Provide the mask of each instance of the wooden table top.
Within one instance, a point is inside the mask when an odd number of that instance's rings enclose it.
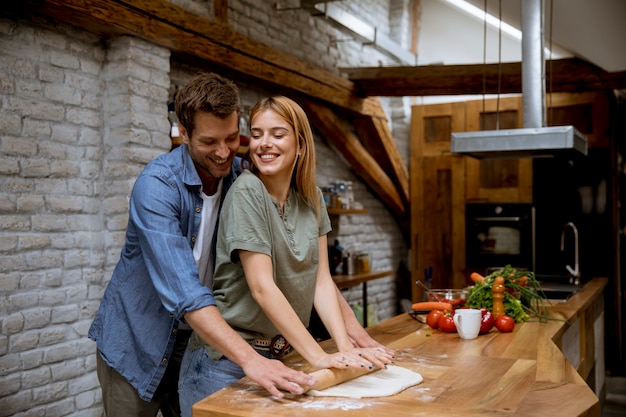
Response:
[[[337,415],[389,417],[406,416],[512,416],[519,417],[542,416],[600,416],[600,405],[597,397],[568,361],[553,341],[560,338],[568,325],[564,320],[557,320],[541,323],[534,321],[517,324],[513,333],[499,333],[496,329],[473,340],[461,340],[458,335],[433,330],[407,315],[403,314],[371,327],[367,330],[375,339],[397,350],[396,364],[421,373],[425,381],[394,396],[360,399],[288,395],[280,400],[274,398],[247,377],[197,403],[193,409],[193,417],[224,416],[320,416]],[[551,310],[552,316],[573,322],[602,292],[607,279],[594,279],[565,303],[556,304]],[[284,361],[291,367],[309,372],[313,369],[296,354],[291,354]]]

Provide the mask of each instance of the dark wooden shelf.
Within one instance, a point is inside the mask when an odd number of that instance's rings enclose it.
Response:
[[[328,208],[328,214],[332,216],[342,215],[355,214],[366,214],[369,212],[365,209],[352,209],[332,208]]]
[[[339,288],[348,288],[359,284],[368,281],[393,275],[395,271],[389,270],[384,270],[382,271],[374,271],[367,273],[361,273],[346,275],[333,275],[332,277],[335,282]]]

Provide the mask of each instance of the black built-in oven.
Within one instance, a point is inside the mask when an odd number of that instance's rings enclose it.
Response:
[[[515,203],[503,204],[493,204],[471,203],[466,205],[466,263],[468,271],[474,271],[486,274],[491,270],[509,265],[534,271],[535,267],[535,210],[532,204]]]

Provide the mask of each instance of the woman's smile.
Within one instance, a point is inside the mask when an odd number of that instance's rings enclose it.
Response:
[[[257,114],[252,121],[251,130],[250,152],[254,163],[259,170],[260,176],[274,176],[278,175],[290,178],[294,168],[297,155],[297,142],[292,127],[276,113],[270,110],[266,110]]]

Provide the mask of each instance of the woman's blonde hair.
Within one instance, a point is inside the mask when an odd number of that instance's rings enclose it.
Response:
[[[305,112],[295,101],[283,96],[273,96],[261,100],[252,108],[249,119],[250,123],[258,113],[268,110],[271,110],[285,120],[293,128],[300,151],[296,161],[296,165],[292,175],[291,181],[292,185],[308,205],[314,208],[317,212],[319,218],[320,203],[316,180],[316,162],[313,133],[308,119]],[[254,166],[248,150],[243,159],[247,161],[252,172],[258,172],[258,169]]]

